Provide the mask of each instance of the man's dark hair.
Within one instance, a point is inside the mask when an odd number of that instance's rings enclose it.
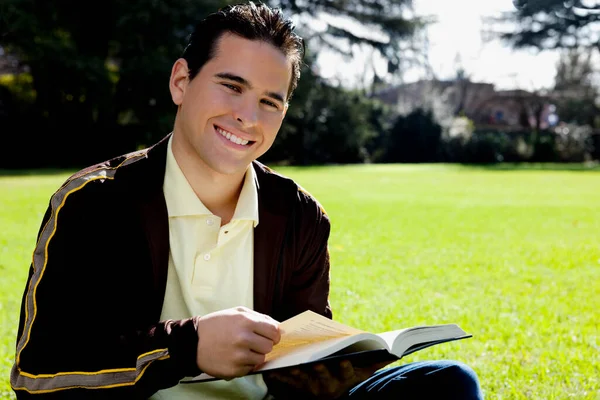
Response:
[[[209,15],[197,24],[190,37],[182,56],[188,62],[189,76],[190,80],[196,76],[204,64],[214,57],[217,50],[216,43],[224,33],[231,33],[250,40],[260,40],[270,44],[282,51],[285,56],[290,60],[292,67],[292,75],[287,96],[289,100],[296,87],[300,74],[301,65],[305,51],[304,40],[293,31],[295,27],[292,21],[284,16],[280,9],[273,9],[262,3],[256,4],[250,1],[246,3],[227,6]]]

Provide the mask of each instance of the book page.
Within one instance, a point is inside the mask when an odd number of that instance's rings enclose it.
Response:
[[[293,351],[300,347],[337,338],[365,332],[345,325],[310,311],[306,311],[296,316],[281,323],[279,328],[283,331],[280,342],[274,346],[272,351],[266,355],[266,362],[276,359]]]
[[[382,351],[393,353],[399,358],[414,351],[448,341],[472,337],[455,324],[424,326],[420,326],[375,334],[359,330],[331,320],[315,313],[308,311],[281,323],[282,334],[281,340],[266,357],[265,362],[250,374],[260,373],[268,370],[287,367],[316,361],[329,356],[343,357],[355,355],[360,356],[371,350],[383,355],[386,361],[391,360]],[[197,382],[216,379],[206,374],[202,374],[192,379],[182,381],[182,383]],[[390,352],[391,343],[393,347]]]
[[[319,357],[321,352],[326,351],[328,355],[346,345],[346,338],[367,333],[334,321],[311,311],[306,311],[279,324],[282,333],[280,342],[273,347],[272,351],[265,356],[265,362],[255,371],[261,371],[309,361],[313,357]],[[216,379],[209,375],[204,373],[190,380],[185,380],[184,382],[211,380]]]
[[[407,331],[410,329],[401,329],[403,330],[389,331],[385,332],[377,334],[377,335],[383,339],[390,349],[394,350],[394,344],[399,337]]]
[[[404,355],[411,347],[419,345],[424,348],[437,342],[446,341],[453,339],[461,338],[467,336],[466,332],[455,324],[444,324],[442,325],[418,326],[401,330],[381,333],[377,335],[382,337],[388,344],[392,342],[391,348],[393,353],[400,357]]]

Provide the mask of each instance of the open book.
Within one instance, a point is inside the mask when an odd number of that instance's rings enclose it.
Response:
[[[396,361],[407,355],[422,349],[441,343],[472,337],[455,324],[420,326],[376,334],[360,330],[329,319],[311,311],[306,311],[281,323],[282,334],[280,342],[266,356],[265,363],[250,374],[262,373],[266,371],[297,366],[306,366],[307,364],[337,362],[346,359],[350,360],[354,366],[365,366],[384,361]],[[202,374],[190,379],[181,381],[181,383],[189,383],[209,381],[218,379],[206,374]]]

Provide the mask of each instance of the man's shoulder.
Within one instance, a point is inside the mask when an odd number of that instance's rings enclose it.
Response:
[[[70,203],[76,199],[87,202],[100,203],[106,200],[126,197],[136,187],[142,187],[134,184],[136,180],[143,179],[146,168],[135,168],[136,164],[139,164],[148,158],[149,147],[116,156],[83,168],[69,176],[55,192],[53,198],[62,198]]]
[[[258,161],[254,161],[253,164],[259,183],[264,181],[267,184],[282,184],[289,188],[290,188],[296,185],[293,179],[282,174],[274,170],[268,166]]]
[[[97,180],[103,182],[114,180],[117,173],[120,169],[125,167],[145,158],[147,155],[148,149],[144,149],[120,155],[86,167],[79,170],[67,178],[63,186],[67,185],[72,182],[79,182],[84,183]]]
[[[285,195],[284,201],[288,202],[292,202],[299,206],[306,211],[313,209],[318,213],[326,217],[327,213],[319,201],[307,190],[301,185],[290,177],[286,176],[255,160],[254,164],[260,189],[262,184],[268,196],[274,192],[276,192],[281,196]]]
[[[117,156],[81,169],[70,176],[67,180],[79,179],[83,177],[92,178],[96,176],[102,176],[110,178],[114,178],[114,176],[119,169],[147,157],[148,148],[139,150]]]
[[[84,168],[78,171],[69,177],[65,183],[77,181],[81,183],[85,183],[89,181],[96,181],[100,183],[110,183],[106,186],[120,186],[109,184],[112,182],[121,182],[123,187],[136,182],[151,182],[158,179],[161,186],[166,162],[166,152],[169,135],[167,135],[159,141],[147,147],[116,156]]]

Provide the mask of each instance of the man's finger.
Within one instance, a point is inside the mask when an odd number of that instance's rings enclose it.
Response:
[[[325,365],[321,364],[316,364],[313,368],[314,371],[317,378],[318,379],[325,385],[333,380],[333,378],[329,370]]]
[[[253,336],[249,345],[250,350],[259,354],[265,355],[271,351],[274,345],[273,341],[263,336],[259,335],[253,335]]]
[[[292,368],[290,371],[290,375],[296,380],[304,385],[308,384],[310,378],[308,374],[298,368]]]
[[[301,389],[303,386],[302,382],[289,374],[283,373],[271,373],[269,374],[268,375],[268,379],[279,381],[289,385],[297,389]]]
[[[345,360],[340,363],[340,374],[341,378],[345,381],[349,381],[355,377],[355,370],[351,362],[347,360]]]
[[[263,319],[256,321],[253,325],[253,332],[270,340],[275,344],[280,341],[280,333],[278,327],[278,323],[273,320],[269,320]]]
[[[246,350],[243,354],[243,358],[239,359],[244,365],[245,367],[249,366],[250,368],[249,372],[253,370],[257,365],[261,365],[264,364],[265,358],[264,354],[260,354],[256,352],[250,350]]]

